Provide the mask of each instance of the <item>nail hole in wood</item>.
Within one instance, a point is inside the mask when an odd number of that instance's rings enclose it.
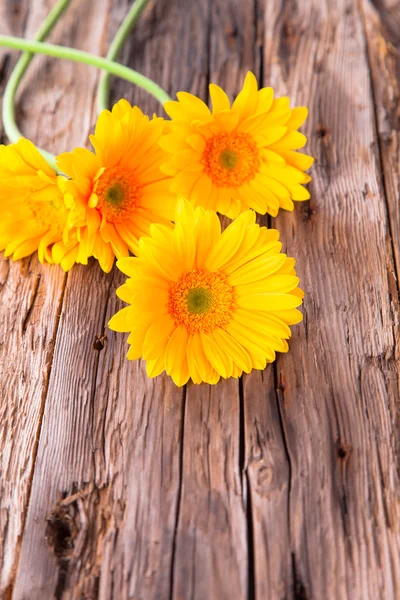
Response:
[[[316,129],[316,133],[319,138],[322,139],[324,139],[329,133],[329,129],[324,126],[320,124],[319,124]]]
[[[350,455],[352,450],[352,445],[349,443],[340,443],[338,444],[337,453],[338,457],[343,461],[349,458]]]
[[[93,344],[93,349],[94,349],[100,352],[102,350],[103,350],[106,344],[107,338],[107,336],[103,335],[105,336],[96,336],[95,340]]]

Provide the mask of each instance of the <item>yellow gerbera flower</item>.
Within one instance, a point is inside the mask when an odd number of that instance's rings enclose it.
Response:
[[[303,293],[298,287],[299,280],[294,269],[295,261],[280,252],[279,232],[255,225],[255,213],[251,210],[244,212],[222,233],[217,213],[200,208],[194,209],[189,202],[182,200],[178,203],[174,230],[155,224],[150,229],[150,236],[140,239],[138,256],[119,260],[116,266],[130,278],[117,292],[119,297],[130,305],[116,314],[108,324],[112,330],[130,333],[128,359],[146,359],[149,377],[155,377],[165,370],[178,386],[184,385],[191,376],[194,383],[217,383],[220,377],[237,377],[254,369],[265,369],[266,363],[275,360],[275,351],[286,352],[291,333],[288,325],[300,322],[303,316],[296,308],[302,303]]]
[[[5,256],[17,260],[25,257],[38,250],[39,261],[60,264],[65,271],[69,270],[75,262],[87,263],[87,255],[83,254],[75,231],[71,231],[69,242],[65,244],[63,240],[63,232],[67,223],[68,213],[64,203],[62,190],[65,178],[57,176],[36,148],[33,143],[26,139],[20,139],[17,143],[6,146],[0,146],[0,251],[5,251]]]
[[[169,178],[159,170],[166,153],[159,147],[159,140],[164,128],[165,120],[155,117],[151,120],[137,107],[133,107],[125,100],[120,100],[111,111],[106,110],[101,113],[96,124],[95,134],[90,137],[95,153],[82,148],[60,155],[57,160],[60,169],[71,178],[66,184],[66,203],[72,207],[69,226],[88,227],[88,251],[98,259],[103,270],[107,272],[111,270],[115,256],[120,258],[129,256],[129,251],[137,254],[139,237],[148,233],[151,223],[168,223],[173,217],[177,197],[169,191]]]
[[[268,213],[275,217],[280,207],[290,210],[294,208],[293,202],[310,198],[309,192],[301,185],[310,181],[310,177],[303,172],[313,164],[313,157],[295,152],[306,144],[306,137],[297,130],[307,117],[308,111],[305,107],[291,109],[288,97],[274,99],[273,88],[263,88],[259,90],[255,76],[250,71],[246,77],[243,89],[231,106],[228,96],[221,88],[213,84],[209,85],[213,108],[212,112],[197,96],[184,92],[177,93],[178,100],[165,103],[165,110],[172,120],[160,143],[171,156],[161,168],[174,178],[171,190],[189,199],[194,205],[212,209],[233,218],[249,207],[262,214]]]

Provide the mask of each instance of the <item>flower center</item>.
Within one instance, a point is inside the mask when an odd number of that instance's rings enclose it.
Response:
[[[208,333],[219,327],[225,326],[229,321],[235,306],[235,300],[233,288],[228,284],[226,275],[220,272],[210,273],[201,269],[197,269],[184,274],[169,290],[169,312],[175,321],[177,325],[184,325],[190,335],[200,331]]]
[[[220,156],[220,163],[222,167],[231,171],[234,169],[238,162],[239,158],[238,154],[232,150],[227,149],[221,153]]]
[[[106,199],[108,203],[113,205],[117,207],[121,205],[123,201],[125,196],[124,191],[120,183],[117,182],[109,188],[106,192]]]
[[[103,172],[96,182],[93,191],[96,195],[98,199],[97,208],[107,220],[112,223],[119,223],[124,222],[126,218],[132,215],[135,211],[139,203],[141,196],[141,186],[138,182],[134,173],[130,170],[120,166],[116,166]]]
[[[209,289],[205,288],[193,288],[188,291],[186,298],[187,306],[188,311],[193,314],[203,314],[208,312],[212,305],[212,293]]]
[[[202,162],[205,171],[215,185],[219,187],[239,187],[252,180],[259,171],[260,163],[259,151],[256,144],[250,135],[241,133],[221,133],[214,136],[207,141],[202,158]]]

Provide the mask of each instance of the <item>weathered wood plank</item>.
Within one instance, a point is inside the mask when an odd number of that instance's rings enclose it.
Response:
[[[239,420],[239,403],[238,384],[236,380],[222,381],[218,386],[200,386],[188,385],[183,436],[183,462],[181,491],[174,558],[173,598],[179,599],[190,598],[200,599],[207,598],[247,598],[247,530],[240,467]]]
[[[292,567],[289,525],[288,498],[290,482],[290,470],[275,389],[274,367],[270,366],[262,373],[256,373],[244,378],[243,385],[244,428],[245,438],[244,464],[248,497],[249,541],[251,545],[249,555],[252,559],[251,569],[252,587],[256,599],[270,598],[292,598]]]
[[[243,447],[243,438],[240,395],[238,382],[233,380],[228,382],[221,382],[217,387],[189,385],[187,389],[183,444],[183,470],[178,528],[176,538],[173,598],[247,598],[249,589],[252,584],[249,574],[247,507],[247,481],[242,477]],[[257,59],[254,45],[255,33],[253,7],[236,0],[211,2],[208,20],[204,25],[207,36],[203,54],[207,59],[205,82],[218,82],[232,96],[237,92],[247,71],[254,68]],[[200,94],[203,99],[208,100],[208,89],[203,88]]]
[[[71,543],[80,543],[90,553],[85,537],[85,518],[92,528],[96,522],[93,512],[97,505],[94,499],[99,494],[99,505],[107,490],[102,480],[95,488],[93,452],[97,449],[93,429],[95,415],[94,392],[96,385],[96,375],[99,356],[93,345],[97,334],[102,330],[104,315],[104,305],[108,296],[112,276],[104,277],[97,268],[77,266],[69,273],[57,336],[39,444],[39,448],[25,530],[23,536],[19,570],[13,596],[23,598],[57,597],[62,587],[67,570],[67,553]],[[84,515],[75,528],[69,505],[59,507],[56,502],[81,490],[83,498],[77,505]],[[97,290],[93,297],[88,298],[88,290]],[[91,499],[88,510],[84,503],[85,499]],[[84,302],[77,302],[80,295],[84,298]],[[105,519],[100,511],[98,520]]]
[[[55,338],[65,285],[65,275],[57,269],[47,269],[39,264],[36,256],[13,265],[0,256],[0,330],[1,334],[0,351],[0,424],[0,595],[9,595],[18,562],[21,538],[28,504],[41,424],[51,365]],[[35,85],[31,89],[30,102],[25,107],[26,114],[32,116],[27,126],[33,139],[45,145],[48,141],[38,116],[50,110],[57,84],[42,77],[43,62],[39,60],[31,71],[36,70]],[[36,3],[36,11],[30,11],[29,2],[3,3],[0,7],[1,32],[29,36],[37,29],[48,6],[43,3]],[[2,50],[0,59],[1,69],[1,83],[3,87],[17,58]],[[37,111],[37,104],[32,105],[32,96],[38,91],[37,82],[41,81],[41,110]],[[52,135],[58,135],[61,126],[53,122]],[[70,106],[62,112],[67,118],[71,110]],[[57,82],[62,88],[62,75]]]
[[[361,16],[353,2],[264,2],[264,80],[283,94],[289,94],[293,102],[310,106],[310,119],[305,129],[310,139],[309,149],[318,159],[313,169],[312,202],[298,206],[294,214],[282,213],[274,223],[281,232],[288,254],[298,258],[298,272],[306,292],[304,323],[295,329],[290,353],[278,359],[275,385],[285,444],[268,444],[269,456],[260,451],[258,461],[250,460],[251,470],[267,469],[266,485],[257,486],[256,479],[250,481],[254,523],[263,525],[255,528],[255,553],[267,545],[262,539],[262,531],[275,532],[276,512],[271,512],[270,487],[287,496],[289,542],[277,544],[275,560],[285,579],[275,597],[327,598],[397,598],[399,594],[399,486],[397,466],[398,448],[398,364],[394,359],[397,331],[393,328],[398,301],[393,283],[393,259],[377,154],[373,103]],[[245,378],[244,395],[250,454],[261,445],[257,441],[259,413],[252,394],[247,391],[257,373]],[[256,597],[262,598],[275,582],[268,568],[263,571],[256,558]],[[278,465],[287,468],[281,449],[287,448],[288,480],[281,480]],[[289,578],[288,555],[292,554],[292,574]]]
[[[2,333],[0,344],[0,423],[0,563],[1,569],[0,594],[10,586],[15,572],[30,490],[39,434],[52,358],[57,321],[62,299],[64,278],[61,272],[45,270],[35,258],[18,264],[9,265],[4,259],[0,259],[0,329]]]
[[[1,459],[0,472],[0,594],[10,594],[18,562],[21,540],[30,493],[33,474],[58,322],[65,286],[66,277],[61,270],[41,266],[35,257],[13,265],[1,257],[0,311],[1,353],[0,368]],[[25,135],[49,150],[61,151],[59,142],[83,144],[86,136],[81,120],[87,125],[92,119],[92,108],[87,102],[88,89],[93,96],[97,72],[88,73],[86,68],[67,64],[62,70],[46,59],[35,58],[22,87],[18,107],[18,117]],[[38,1],[33,8],[30,2],[3,3],[0,7],[0,32],[32,37],[54,2]],[[72,26],[77,6],[72,5],[65,21],[58,26],[51,40],[69,44],[80,39],[82,48],[95,48],[105,10],[97,18],[98,27],[89,10],[89,19],[73,30]],[[1,50],[2,86],[6,80],[17,57]]]
[[[105,284],[106,279],[94,264],[90,269],[74,269],[69,278],[61,323],[57,340],[28,517],[22,547],[21,563],[13,598],[42,598],[46,595],[67,598],[93,597],[106,598],[140,598],[169,597],[173,583],[173,563],[181,468],[180,453],[183,391],[176,389],[166,377],[154,383],[146,378],[143,366],[125,361],[126,347],[122,336],[108,332],[108,342],[97,361],[92,345],[96,335],[101,335],[104,323],[122,304],[115,298],[115,290],[125,278],[115,271],[110,291]],[[159,81],[167,80],[169,89],[186,88],[198,93],[200,84],[204,87],[207,59],[203,51],[203,41],[207,28],[199,17],[201,7],[193,5],[189,11],[180,12],[179,5],[165,2],[145,14],[132,39],[133,51],[139,47],[142,51],[128,61],[136,68],[154,77],[160,65],[164,69]],[[143,98],[126,85],[116,83],[113,91],[116,97]],[[144,96],[140,105],[150,113],[154,103]],[[73,336],[81,319],[85,325],[75,342]],[[190,61],[192,71],[186,75],[181,61]],[[92,307],[88,303],[88,290],[96,290]],[[58,423],[64,423],[59,435],[53,435]],[[235,445],[226,460],[235,460]],[[187,43],[189,51],[182,55],[182,46]],[[176,38],[177,29],[182,31],[182,37]]]
[[[378,131],[379,147],[383,171],[383,181],[387,202],[391,236],[393,240],[397,277],[400,272],[400,216],[399,209],[400,187],[400,41],[400,4],[388,1],[363,1],[363,14],[365,23],[370,67],[372,78],[376,123]]]

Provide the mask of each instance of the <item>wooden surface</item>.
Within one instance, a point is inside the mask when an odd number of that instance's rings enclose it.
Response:
[[[254,600],[388,600],[400,598],[399,275],[400,258],[400,3],[394,0],[158,0],[146,10],[124,50],[122,61],[154,78],[172,94],[183,88],[207,99],[207,83],[214,81],[236,94],[248,69],[254,70],[260,80],[310,108],[308,151],[316,156],[310,202],[298,204],[294,213],[282,212],[272,224],[280,230],[286,251],[295,258],[305,293],[304,323],[294,328],[290,352],[261,372],[212,386],[188,386],[180,391],[164,376],[150,382],[141,363],[127,363],[125,337],[108,331],[104,349],[94,341],[105,333],[105,322],[121,305],[114,292],[124,279],[117,271],[105,276],[96,264],[75,268],[66,276],[57,268],[41,266],[35,257],[12,265],[0,255],[0,598],[7,600],[87,599],[144,600]],[[25,135],[54,153],[84,144],[95,119],[95,95],[98,73],[90,68],[39,58],[31,66],[19,96],[19,122]],[[103,55],[126,11],[128,0],[74,1],[50,40]],[[49,0],[0,0],[0,32],[31,37],[53,2]],[[126,83],[113,82],[113,97],[139,102],[145,111],[161,111],[155,102]],[[2,90],[16,59],[16,53],[0,53],[0,83]]]

